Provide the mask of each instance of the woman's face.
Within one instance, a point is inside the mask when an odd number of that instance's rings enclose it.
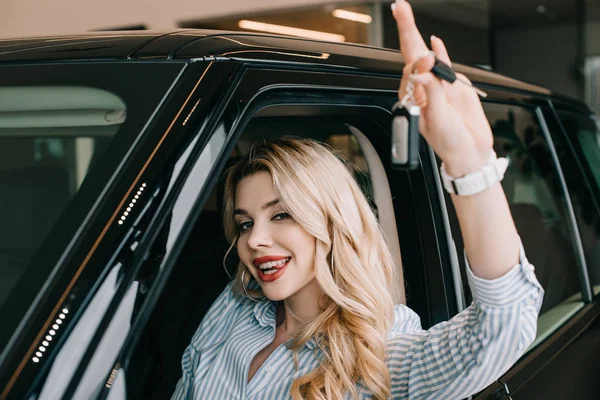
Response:
[[[284,300],[297,293],[315,278],[314,263],[316,240],[297,223],[283,208],[275,191],[270,173],[266,172],[259,172],[242,180],[237,187],[235,201],[235,219],[240,233],[237,243],[237,250],[242,263],[249,269],[267,297],[274,301]]]

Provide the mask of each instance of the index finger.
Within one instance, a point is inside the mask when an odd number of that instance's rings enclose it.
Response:
[[[419,31],[417,29],[412,8],[406,0],[396,0],[392,7],[393,15],[396,20],[399,34],[401,51],[407,64],[415,62],[420,57],[426,54],[429,50]]]

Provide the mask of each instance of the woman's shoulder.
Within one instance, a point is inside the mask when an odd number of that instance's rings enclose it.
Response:
[[[420,318],[417,313],[410,308],[404,304],[397,304],[394,308],[394,322],[390,332],[391,335],[396,335],[401,334],[422,332],[422,327]]]
[[[251,310],[256,303],[238,293],[234,285],[234,281],[231,281],[226,285],[224,289],[211,306],[207,312],[203,320],[203,323],[208,320],[216,318],[219,319],[226,316],[231,316],[233,314]]]

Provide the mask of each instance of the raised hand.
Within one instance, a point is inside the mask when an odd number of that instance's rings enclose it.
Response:
[[[392,6],[393,14],[397,22],[402,53],[406,63],[399,91],[399,97],[404,98],[409,79],[415,84],[414,99],[421,108],[420,131],[437,154],[444,162],[449,175],[459,177],[479,169],[489,158],[493,143],[492,133],[478,96],[474,90],[467,85],[456,82],[452,84],[440,80],[430,72],[434,64],[435,60],[417,28],[411,6],[406,0],[397,0]],[[451,66],[448,53],[442,39],[431,36],[431,49],[440,60]],[[463,80],[469,82],[464,75],[456,74]]]

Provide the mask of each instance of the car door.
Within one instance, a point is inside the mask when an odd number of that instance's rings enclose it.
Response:
[[[563,322],[562,334],[555,339],[549,338],[550,345],[554,348],[549,359],[535,371],[517,393],[523,398],[534,397],[597,398],[600,388],[595,371],[600,352],[600,305],[598,299],[598,277],[599,265],[597,257],[599,235],[598,226],[599,214],[595,175],[586,173],[592,172],[597,159],[593,156],[599,147],[595,141],[597,130],[595,121],[583,106],[557,101],[542,109],[557,160],[560,165],[572,207],[574,224],[579,238],[583,262],[581,275],[584,284],[582,292],[583,308],[569,319]]]
[[[0,262],[4,298],[0,304],[3,322],[0,338],[0,398],[55,398],[87,397],[99,387],[92,372],[106,364],[112,365],[116,353],[109,351],[125,338],[120,332],[134,322],[144,297],[153,283],[162,248],[147,249],[146,234],[157,232],[148,228],[166,221],[154,216],[172,192],[179,190],[179,177],[190,173],[182,166],[188,158],[198,156],[191,149],[205,146],[198,133],[218,109],[215,105],[227,95],[226,89],[236,74],[236,65],[221,66],[206,62],[191,64],[181,61],[159,62],[151,61],[133,62],[129,61],[0,66],[0,138],[3,142],[2,151],[17,153],[20,164],[15,166],[4,163],[0,169],[0,185],[11,185],[10,196],[3,196],[2,248]],[[28,231],[40,236],[33,246],[23,246],[17,241],[29,238]],[[36,231],[44,221],[44,236]],[[54,210],[50,217],[42,213],[47,210]],[[55,194],[60,189],[66,193],[60,197]]]
[[[230,279],[223,267],[231,268],[224,256],[227,249],[220,219],[221,174],[230,162],[247,151],[252,142],[291,133],[325,141],[348,156],[359,168],[356,177],[379,216],[399,266],[403,266],[407,287],[406,302],[419,313],[426,327],[457,312],[454,292],[446,292],[443,274],[439,270],[442,257],[447,257],[447,246],[440,250],[434,220],[440,218],[439,198],[430,198],[429,181],[434,166],[430,161],[430,150],[424,145],[421,151],[421,168],[411,172],[393,170],[390,166],[390,146],[391,108],[397,97],[398,77],[366,76],[331,71],[326,73],[273,65],[245,65],[232,83],[221,82],[227,95],[223,103],[216,104],[214,118],[190,122],[200,134],[198,141],[189,141],[185,151],[195,156],[174,163],[190,172],[169,186],[178,188],[152,212],[156,221],[164,220],[149,227],[132,242],[144,256],[133,257],[132,268],[146,271],[138,285],[143,286],[144,300],[136,301],[137,315],[131,324],[121,324],[119,340],[115,342],[113,330],[104,326],[98,330],[68,387],[68,394],[78,393],[89,374],[102,378],[102,384],[90,385],[99,388],[98,398],[166,398],[172,392],[181,372],[181,356],[207,309]],[[103,371],[93,361],[108,350],[116,352],[111,365]],[[116,303],[110,313],[116,321],[120,305]],[[426,293],[436,291],[444,294],[431,300]],[[128,241],[122,248],[129,253],[132,246]],[[401,289],[405,287],[401,275],[397,283]]]
[[[588,369],[577,362],[583,355],[582,350],[591,351],[595,342],[585,338],[590,327],[596,317],[598,307],[591,300],[586,251],[582,245],[577,216],[591,211],[589,202],[584,204],[581,196],[574,197],[574,191],[585,191],[580,178],[576,181],[572,173],[566,174],[572,167],[566,153],[558,151],[554,138],[562,134],[547,99],[539,99],[532,95],[492,89],[483,105],[494,135],[494,149],[498,155],[509,158],[510,164],[502,183],[517,228],[529,260],[536,268],[536,276],[546,291],[538,323],[537,338],[511,370],[475,398],[490,399],[503,398],[508,391],[513,398],[552,398],[557,397],[590,398],[596,384]],[[454,211],[449,207],[449,214],[454,240],[462,248],[460,233]],[[594,358],[597,350],[583,358]],[[464,260],[461,260],[461,269],[464,274]],[[465,297],[470,301],[468,290]]]

